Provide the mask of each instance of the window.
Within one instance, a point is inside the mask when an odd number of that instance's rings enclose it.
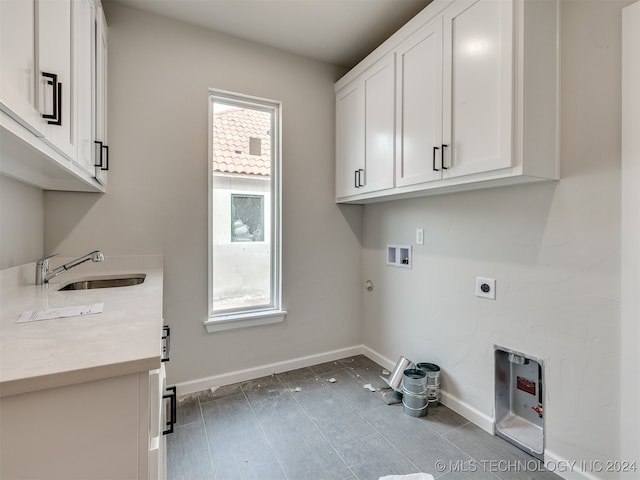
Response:
[[[209,315],[205,323],[209,332],[282,321],[286,313],[281,309],[280,192],[280,165],[281,161],[280,136],[281,126],[280,103],[216,90],[210,90],[209,180]]]
[[[264,241],[264,195],[241,195],[231,193],[231,242],[256,241]]]

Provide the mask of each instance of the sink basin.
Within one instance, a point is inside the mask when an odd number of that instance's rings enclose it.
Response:
[[[95,289],[100,288],[105,288],[122,287],[138,285],[144,282],[146,275],[144,274],[127,274],[129,275],[108,276],[92,278],[68,283],[58,290],[62,291]]]

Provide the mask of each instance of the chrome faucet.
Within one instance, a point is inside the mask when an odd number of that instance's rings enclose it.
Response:
[[[76,266],[89,260],[96,262],[104,262],[104,256],[102,252],[98,251],[94,251],[63,265],[53,270],[49,270],[49,260],[59,254],[54,254],[39,260],[36,263],[36,279],[35,281],[36,285],[40,285],[47,284],[50,279]]]

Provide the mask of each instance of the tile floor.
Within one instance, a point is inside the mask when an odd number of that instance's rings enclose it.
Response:
[[[545,470],[536,460],[508,443],[483,431],[443,405],[430,406],[426,417],[414,418],[403,413],[402,404],[386,405],[379,392],[371,392],[362,387],[368,383],[382,387],[381,366],[361,355],[267,377],[183,396],[178,402],[178,423],[173,434],[168,436],[167,457],[168,480],[377,480],[380,476],[426,472],[441,480],[487,479],[518,480],[532,479],[555,480],[561,478]],[[326,382],[327,378],[336,378],[336,383]]]

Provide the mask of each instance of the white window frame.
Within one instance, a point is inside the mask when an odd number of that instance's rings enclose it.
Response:
[[[282,102],[216,89],[209,89],[208,155],[208,232],[208,317],[204,323],[209,333],[254,326],[284,322],[287,311],[282,308],[282,253],[281,249],[282,227],[281,189],[282,139],[281,133],[282,115]],[[213,314],[213,166],[213,107],[215,100],[241,107],[253,108],[271,112],[273,121],[270,183],[271,187],[271,304],[267,307],[240,309],[221,314]]]

